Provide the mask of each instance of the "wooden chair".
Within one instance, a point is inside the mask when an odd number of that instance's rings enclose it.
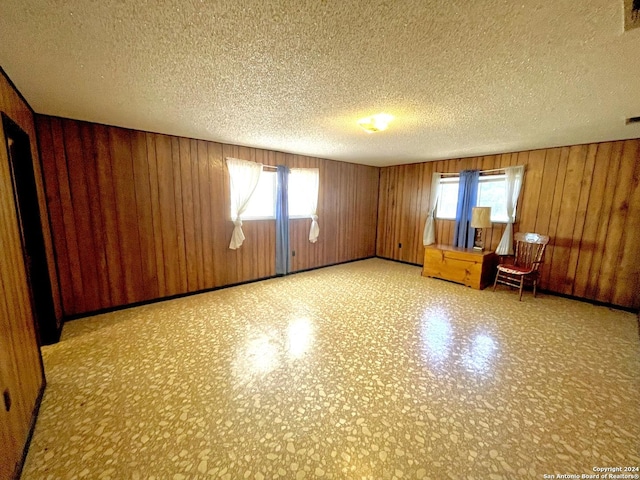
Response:
[[[545,249],[549,241],[549,236],[541,235],[534,233],[521,233],[519,232],[514,234],[515,246],[515,251],[512,263],[501,263],[497,268],[497,273],[493,290],[495,291],[497,283],[500,283],[515,287],[519,287],[519,300],[522,301],[522,295],[523,287],[525,283],[533,285],[533,295],[536,296],[536,289],[539,278],[539,273],[540,267],[543,262]]]

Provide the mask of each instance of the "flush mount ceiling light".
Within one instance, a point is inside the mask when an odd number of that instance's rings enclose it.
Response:
[[[364,118],[360,119],[357,123],[362,129],[368,133],[372,133],[385,130],[388,126],[389,122],[393,120],[394,116],[384,113],[380,113]]]

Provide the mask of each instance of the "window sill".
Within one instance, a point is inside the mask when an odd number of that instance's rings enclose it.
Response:
[[[505,220],[496,221],[492,220],[491,222],[492,224],[505,225],[509,222]],[[457,219],[453,218],[448,218],[436,217],[436,220],[443,220],[454,221]],[[516,220],[513,224],[518,223],[518,220]]]

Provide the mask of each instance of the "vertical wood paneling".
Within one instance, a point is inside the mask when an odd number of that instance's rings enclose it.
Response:
[[[627,233],[637,238],[638,232],[626,232],[625,225],[629,209],[629,201],[632,197],[632,192],[634,188],[634,175],[636,163],[640,160],[638,153],[638,141],[632,140],[623,142],[622,151],[615,191],[613,195],[612,212],[606,239],[599,279],[599,293],[602,298],[612,299],[614,292],[619,286],[616,282],[618,273],[620,269],[620,263],[623,253],[622,247]],[[638,247],[637,239],[634,243],[636,250]],[[632,288],[630,284],[625,288]]]
[[[197,162],[199,170],[199,183],[201,214],[202,256],[204,264],[204,283],[203,288],[210,288],[215,285],[214,276],[214,264],[218,267],[218,263],[213,261],[214,251],[212,220],[212,194],[207,143],[203,141],[197,141]]]
[[[179,247],[176,223],[176,208],[174,188],[172,152],[171,145],[171,138],[164,135],[155,135],[158,184],[158,194],[160,209],[160,220],[164,262],[163,266],[165,273],[165,295],[170,296],[180,293],[180,282]]]
[[[573,294],[579,297],[588,297],[587,289],[590,284],[590,270],[595,264],[594,259],[596,255],[597,235],[598,228],[603,222],[604,195],[608,174],[607,176],[611,155],[612,143],[595,144],[595,159],[593,167],[593,173],[590,184],[585,186],[588,191],[587,215],[585,215],[583,232],[580,241],[578,260],[575,278]]]
[[[186,138],[179,138],[179,154],[181,178],[182,208],[186,265],[185,271],[187,283],[186,287],[186,291],[195,291],[199,289],[198,284],[197,257],[195,250],[196,246],[195,235],[195,228],[196,218],[194,213],[193,189],[191,168],[190,149],[190,140]]]
[[[377,168],[250,148],[135,131],[69,120],[39,116],[46,181],[53,186],[48,191],[52,212],[54,237],[60,265],[65,314],[70,315],[237,283],[275,275],[275,220],[246,221],[243,226],[246,238],[244,245],[235,251],[228,248],[233,226],[230,216],[229,179],[224,159],[229,156],[275,165],[320,169],[320,185],[318,213],[321,232],[317,244],[308,242],[310,219],[291,219],[291,249],[297,251],[292,260],[293,272],[375,255],[378,179]]]
[[[589,188],[593,180],[593,173],[595,162],[595,157],[598,146],[593,144],[586,147],[586,157],[584,160],[584,168],[580,183],[580,193],[575,219],[574,231],[572,232],[571,241],[564,293],[567,294],[575,295],[576,274],[580,252],[581,241],[583,237],[586,218],[588,213],[587,208],[589,197]]]
[[[516,228],[553,235],[543,271],[543,288],[625,306],[638,300],[624,284],[633,284],[639,273],[633,247],[638,242],[624,230],[635,225],[637,186],[637,140],[560,148],[393,167],[379,169],[243,147],[135,132],[99,126],[67,125],[66,120],[40,118],[46,179],[52,186],[49,199],[56,249],[65,254],[59,264],[65,302],[72,305],[67,314],[89,311],[99,297],[102,308],[266,277],[274,274],[274,221],[245,221],[246,246],[234,252],[227,248],[233,226],[228,216],[228,176],[223,158],[231,156],[292,167],[319,167],[321,178],[318,211],[321,234],[317,244],[308,243],[309,219],[290,220],[293,271],[374,255],[422,264],[422,239],[432,171],[455,172],[468,168],[486,169],[521,164],[526,166],[525,184],[521,194]],[[89,278],[79,249],[85,245],[105,261],[97,279]],[[453,221],[436,220],[437,241],[450,242],[453,237]],[[495,249],[505,228],[502,224],[487,231],[487,242]],[[89,224],[93,230],[104,228],[103,246],[95,233],[87,240],[77,235]],[[90,198],[97,184],[99,202],[75,209],[77,199]],[[80,165],[75,157],[84,155],[82,165],[96,165],[81,178],[74,170]],[[98,292],[108,284],[109,295],[84,295],[87,285],[97,286]],[[594,208],[606,217],[601,221],[593,221],[591,214]],[[142,182],[146,170],[149,182]],[[611,267],[620,262],[622,269]]]
[[[75,215],[72,205],[72,201],[69,182],[69,177],[65,150],[64,135],[60,119],[52,119],[51,123],[51,127],[56,175],[56,180],[50,180],[58,182],[58,187],[62,209],[62,218],[64,226],[64,233],[68,256],[65,260],[68,261],[72,288],[70,300],[75,304],[80,304],[84,309],[84,294],[82,286],[81,269],[81,262],[79,254],[79,248],[77,239]]]
[[[80,295],[83,299],[85,309],[94,310],[101,308],[101,302],[97,278],[94,271],[94,258],[97,254],[96,247],[94,243],[93,229],[87,183],[85,177],[85,169],[83,165],[83,147],[78,124],[74,122],[62,121],[64,140],[65,157],[68,168],[68,177],[69,191],[74,196],[71,200],[74,206],[72,218],[74,224],[74,230],[89,233],[85,235],[75,235],[80,269],[74,276],[81,285]]]
[[[36,335],[19,229],[4,131],[0,122],[0,355],[0,392],[8,391],[12,400],[11,410],[0,408],[0,479],[10,479],[16,474],[22,459],[40,390],[44,387],[44,377]],[[33,114],[0,71],[0,109],[13,119],[30,138],[39,201],[43,207],[45,199],[40,167]],[[46,246],[51,247],[48,218],[43,208],[42,217]],[[57,311],[61,307],[57,292],[57,278],[54,272],[52,276],[52,286],[56,294],[55,302]]]
[[[131,137],[135,195],[138,220],[138,226],[140,243],[142,279],[157,278],[157,264],[154,233],[152,199],[151,187],[146,135],[142,132],[133,132]],[[144,299],[157,298],[159,294],[157,281],[149,282],[145,281],[142,285]],[[100,211],[95,211],[95,217],[100,218]]]
[[[319,168],[320,186],[317,211],[320,234],[316,243],[310,243],[308,239],[311,219],[290,219],[290,248],[296,252],[296,256],[291,258],[291,271],[298,271],[375,255],[375,233],[377,213],[378,168],[295,155],[284,155],[284,164],[290,168]]]
[[[573,235],[576,222],[576,218],[587,149],[585,145],[562,149],[566,155],[561,156],[561,161],[566,157],[566,171],[561,191],[557,184],[558,209],[554,211],[554,215],[557,211],[557,219],[555,231],[550,228],[550,233],[553,237],[552,248],[548,254],[551,261],[550,267],[545,270],[551,272],[549,288],[560,293],[571,293],[573,284],[571,275],[567,275]],[[559,169],[559,178],[563,171]],[[554,197],[554,207],[556,201]]]
[[[208,272],[206,288],[216,287],[238,282],[238,280],[229,274],[225,267],[227,260],[227,256],[235,254],[228,248],[233,227],[230,217],[229,182],[229,176],[223,160],[223,147],[220,143],[202,142],[206,152],[205,161],[207,165],[209,178],[207,179],[208,195],[213,211],[209,210],[209,217],[206,222],[207,240],[205,248],[209,248],[204,257],[206,262],[211,262],[204,267]]]
[[[389,177],[392,168],[385,168],[380,170],[379,177],[379,186],[378,207],[376,233],[376,256],[383,256],[388,250],[386,243],[388,238],[387,229],[390,222],[387,217],[388,213],[390,216],[389,199],[390,186]]]
[[[640,250],[638,246],[637,236],[640,230],[640,141],[635,141],[632,145],[629,141],[629,155],[632,156],[631,150],[635,150],[635,166],[631,179],[631,191],[627,198],[627,205],[626,220],[623,230],[622,246],[619,252],[615,279],[611,303],[622,305],[630,305],[634,308],[640,308],[640,268]]]
[[[98,286],[98,308],[104,308],[104,306],[110,304],[110,293],[108,277],[108,269],[104,245],[105,229],[101,215],[100,195],[96,165],[97,159],[97,152],[93,130],[91,125],[87,124],[81,124],[79,128],[82,141],[82,149],[87,152],[86,161],[92,167],[86,170],[85,178],[88,198],[94,200],[89,203],[89,211],[91,227],[93,234],[93,252],[95,256],[95,265],[99,274],[95,275]]]
[[[140,239],[138,225],[138,218],[131,146],[130,132],[122,129],[110,128],[109,133],[109,139],[111,159],[115,202],[117,217],[117,228],[122,257],[125,297],[125,303],[137,302],[144,290],[141,263]],[[72,211],[76,210],[76,205],[69,205]],[[81,231],[83,236],[86,233]]]
[[[194,243],[192,247],[195,255],[196,265],[196,289],[201,290],[205,288],[203,249],[202,245],[203,239],[202,216],[201,211],[200,184],[198,154],[198,144],[197,140],[190,139],[190,155],[189,160],[191,168],[192,195],[193,207],[193,239]]]
[[[538,208],[538,200],[540,196],[545,159],[545,150],[535,150],[529,156],[528,161],[525,165],[525,174],[522,189],[522,201],[518,203],[516,215],[518,219],[521,231],[528,232],[533,232],[536,228],[536,220]]]
[[[177,137],[171,137],[171,156],[173,167],[175,218],[175,226],[177,243],[178,269],[178,282],[176,288],[176,294],[188,292],[187,267],[185,237],[185,228],[183,208],[182,179],[182,170],[180,158],[180,139]]]
[[[616,188],[622,150],[622,142],[614,142],[611,146],[610,155],[607,159],[607,168],[604,174],[606,181],[605,190],[603,195],[599,200],[602,204],[602,210],[598,220],[598,224],[594,256],[590,270],[589,277],[589,283],[587,286],[587,298],[600,298],[600,270],[604,253],[605,245],[608,237],[609,225],[613,215],[612,207],[613,203],[613,198]],[[600,148],[605,145],[599,145]]]
[[[542,288],[556,292],[632,308],[639,308],[640,260],[640,237],[634,233],[640,231],[640,167],[640,140],[627,140],[499,155],[381,168],[377,230],[377,256],[419,263],[423,263],[422,230],[426,217],[432,171],[447,173],[470,168],[488,169],[525,164],[525,178],[519,201],[515,231],[533,231],[551,236],[542,272]],[[436,220],[436,238],[439,243],[452,244],[454,221]],[[486,238],[492,249],[496,248],[504,230],[504,224],[494,224],[492,229],[487,229]],[[413,250],[411,255],[397,249],[399,242]],[[429,175],[421,167],[430,166]]]
[[[124,283],[123,265],[118,232],[118,223],[114,190],[114,182],[112,173],[108,131],[105,126],[95,125],[94,130],[96,145],[97,172],[100,195],[99,200],[105,231],[104,244],[107,263],[109,288],[112,304],[122,304],[126,302],[124,289],[122,287]],[[71,314],[80,312],[79,305],[65,305],[65,313]],[[61,277],[61,290],[64,297],[69,288]],[[57,235],[55,226],[52,226],[55,239]],[[57,259],[60,263],[62,257],[58,251]]]
[[[166,285],[165,272],[164,253],[160,204],[156,148],[155,135],[148,133],[145,134],[147,157],[146,159],[149,173],[149,182],[150,198],[153,232],[153,242],[156,265],[156,289],[160,298],[166,296]],[[144,157],[139,161],[144,162]]]
[[[64,220],[62,203],[58,180],[51,124],[51,119],[47,117],[37,117],[39,135],[41,147],[41,157],[43,173],[45,181],[47,206],[49,210],[49,216],[52,228],[59,234],[53,237],[55,251],[57,252],[57,268],[60,281],[66,285],[71,285],[71,272],[66,237],[64,233]],[[61,292],[61,299],[62,305],[70,306],[74,304],[73,295],[73,290],[67,288]]]

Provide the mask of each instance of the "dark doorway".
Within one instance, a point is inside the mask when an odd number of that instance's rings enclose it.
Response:
[[[17,211],[22,241],[25,265],[30,288],[34,314],[41,344],[50,344],[59,341],[60,330],[56,321],[51,284],[49,275],[33,165],[29,137],[21,128],[3,113],[2,120],[8,156],[13,180],[14,194],[17,206]]]

